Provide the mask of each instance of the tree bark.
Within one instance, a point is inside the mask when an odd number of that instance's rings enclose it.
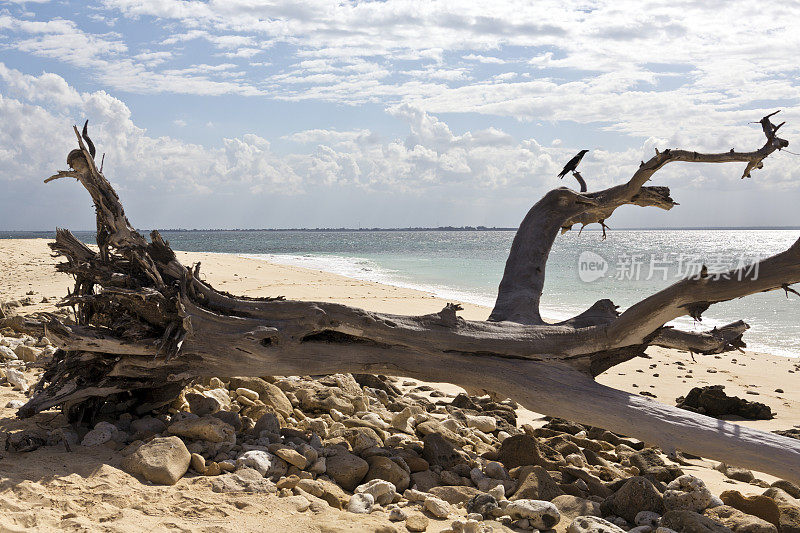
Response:
[[[149,242],[132,227],[112,186],[96,168],[77,131],[79,149],[67,158],[72,169],[48,178],[75,177],[89,191],[97,210],[97,253],[85,246],[66,230],[58,230],[52,249],[67,260],[57,268],[76,277],[75,289],[62,301],[76,310],[76,324],[64,325],[53,318],[41,326],[59,348],[20,417],[60,406],[71,419],[91,418],[103,410],[133,410],[142,413],[171,401],[184,385],[197,377],[243,375],[299,375],[343,372],[387,374],[454,383],[469,389],[499,390],[531,410],[625,433],[671,450],[675,448],[800,481],[800,441],[744,428],[599,385],[592,378],[610,367],[643,354],[648,345],[658,345],[712,354],[744,346],[742,335],[749,326],[741,321],[703,333],[682,332],[664,325],[672,319],[687,314],[698,319],[710,304],[758,292],[779,289],[800,281],[800,241],[782,253],[758,263],[758,279],[741,278],[739,270],[729,273],[731,280],[707,276],[683,280],[647,298],[620,314],[611,300],[600,300],[580,315],[556,324],[544,323],[539,312],[546,260],[556,236],[575,224],[603,223],[622,204],[670,208],[675,205],[666,187],[643,186],[655,172],[669,162],[746,162],[745,176],[775,150],[788,146],[765,116],[766,144],[757,151],[709,154],[667,149],[643,164],[626,184],[583,195],[563,187],[547,193],[526,215],[513,242],[490,320],[472,322],[458,317],[459,306],[450,303],[438,312],[416,317],[377,313],[331,303],[244,298],[217,291],[199,279],[198,267],[186,268],[156,231]]]

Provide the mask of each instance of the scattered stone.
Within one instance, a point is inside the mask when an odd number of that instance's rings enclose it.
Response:
[[[429,464],[439,466],[443,468],[448,469],[464,461],[462,457],[456,450],[454,446],[449,442],[439,433],[434,433],[426,434],[423,440],[423,457]]]
[[[473,487],[465,486],[438,486],[430,489],[429,493],[432,495],[453,505],[464,504],[472,498],[481,493],[482,492]]]
[[[167,429],[168,433],[182,437],[199,440],[213,442],[235,442],[235,432],[232,426],[213,416],[206,416],[198,418],[180,420],[169,425]]]
[[[374,503],[382,505],[387,505],[393,502],[399,495],[397,494],[395,485],[387,481],[380,479],[375,479],[357,487],[354,492],[357,494],[370,494],[373,498]]]
[[[408,516],[408,517],[405,521],[405,525],[409,532],[422,532],[426,531],[429,523],[429,519],[425,516],[419,513],[415,513]]]
[[[730,529],[710,518],[689,510],[673,510],[665,513],[662,517],[659,529],[664,528],[668,528],[679,533],[733,533]]]
[[[701,512],[710,505],[712,496],[702,480],[692,475],[684,475],[674,480],[667,485],[667,489],[664,493],[663,500],[664,509],[668,511],[685,510]]]
[[[778,529],[772,524],[755,516],[750,515],[730,506],[724,505],[711,509],[707,509],[704,513],[704,515],[718,522],[732,530],[736,533],[777,533]]]
[[[94,428],[85,435],[81,442],[81,445],[87,447],[93,447],[101,445],[112,440],[113,436],[118,433],[118,429],[114,425],[107,422],[99,422]]]
[[[499,508],[497,499],[492,494],[479,494],[468,500],[466,506],[467,512],[480,514],[483,518],[489,518],[495,510]]]
[[[512,469],[519,466],[540,464],[540,456],[536,441],[534,438],[528,435],[515,435],[504,440],[501,445],[497,458],[507,469]]]
[[[579,516],[574,519],[567,529],[567,533],[624,533],[625,530],[597,516]]]
[[[511,499],[513,500],[520,499],[544,500],[549,501],[566,493],[558,485],[544,468],[535,464],[534,466],[524,466],[517,472],[517,476],[520,481],[518,488]]]
[[[287,464],[280,458],[266,451],[260,450],[250,450],[238,457],[236,464],[238,468],[248,467],[257,471],[264,477],[271,478],[276,478],[284,475],[287,471]]]
[[[402,468],[394,461],[386,457],[380,456],[375,456],[367,458],[369,469],[363,481],[378,480],[385,480],[393,484],[400,493],[410,487],[410,476],[408,472]]]
[[[288,463],[295,466],[301,470],[305,469],[308,464],[308,460],[300,453],[294,449],[286,447],[288,448],[279,448],[273,453]]]
[[[685,397],[680,397],[676,399],[678,407],[710,416],[715,417],[727,415],[735,415],[750,420],[768,420],[774,417],[770,407],[762,403],[749,401],[735,396],[728,396],[724,391],[724,385],[713,385],[693,388]]]
[[[171,437],[156,438],[138,447],[136,451],[123,458],[121,465],[123,470],[131,474],[140,475],[150,482],[167,485],[173,485],[185,474],[190,465],[191,455],[181,439],[175,436]]]
[[[360,514],[365,514],[370,512],[375,502],[374,497],[368,493],[356,493],[350,499],[347,508],[349,512]]]
[[[603,502],[601,508],[604,514],[610,514],[623,517],[628,523],[635,523],[636,516],[643,511],[648,511],[659,514],[664,511],[665,502],[661,494],[647,478],[637,476],[629,479],[611,496]]]
[[[730,506],[741,511],[746,514],[756,516],[780,528],[780,510],[775,500],[767,496],[762,495],[744,496],[739,491],[725,491],[719,496],[726,506]]]
[[[560,520],[561,516],[555,505],[549,502],[538,500],[526,500],[522,499],[510,502],[504,507],[504,512],[514,520],[526,519],[533,528],[542,530],[545,529],[552,529]]]
[[[434,496],[429,496],[424,500],[423,505],[424,509],[431,513],[433,515],[438,518],[445,518],[451,513],[451,507],[447,502]]]
[[[355,455],[348,452],[342,448],[336,448],[335,454],[326,458],[326,473],[338,484],[344,489],[348,491],[353,491],[366,475],[369,469],[369,465],[366,461]]]
[[[5,368],[3,371],[9,384],[11,384],[14,389],[19,390],[24,393],[28,391],[29,387],[27,380],[23,374],[19,370],[12,368]]]
[[[750,470],[743,468],[730,466],[724,463],[721,463],[714,468],[723,473],[727,477],[738,481],[747,482],[753,481],[755,478],[754,474]]]

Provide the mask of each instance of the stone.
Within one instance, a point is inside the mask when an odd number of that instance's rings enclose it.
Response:
[[[163,433],[166,429],[166,424],[162,421],[149,415],[139,419],[133,420],[130,425],[130,429],[133,434],[133,439],[144,439]]]
[[[721,463],[714,468],[722,473],[728,478],[748,483],[756,478],[751,471],[745,468],[730,466],[724,463]]]
[[[580,516],[573,519],[566,531],[569,533],[624,533],[624,530],[618,526],[596,516]]]
[[[736,533],[779,533],[776,526],[755,516],[750,515],[730,506],[724,505],[711,509],[707,509],[704,513],[704,515],[718,522],[734,531]]]
[[[780,511],[776,502],[772,498],[762,495],[744,496],[737,491],[726,491],[719,495],[725,505],[735,508],[749,515],[753,515],[774,525],[780,528]]]
[[[223,405],[216,397],[193,392],[185,393],[185,398],[189,405],[190,412],[199,416],[200,417],[216,413],[222,409]]]
[[[26,362],[32,363],[36,361],[42,354],[42,350],[29,346],[23,344],[19,344],[14,350],[14,352],[18,358]]]
[[[206,470],[206,462],[203,456],[196,453],[192,453],[190,459],[190,467],[195,471],[200,474],[204,474]]]
[[[380,479],[375,479],[356,487],[354,492],[357,494],[369,494],[373,497],[373,501],[381,505],[387,505],[393,502],[396,496],[398,496],[395,485],[387,481]]]
[[[368,493],[356,493],[350,499],[347,508],[349,512],[360,514],[366,514],[370,512],[375,502],[374,497]]]
[[[540,464],[540,455],[536,440],[531,436],[522,434],[509,437],[502,442],[498,453],[497,460],[501,462],[507,469],[512,469],[519,466]]]
[[[248,467],[257,471],[264,477],[273,478],[277,478],[286,474],[288,468],[286,462],[274,455],[266,451],[260,450],[249,450],[238,457],[236,463],[238,468]]]
[[[304,512],[310,507],[310,503],[308,499],[302,495],[295,495],[287,497],[284,501],[294,506],[294,507],[297,512]]]
[[[258,399],[263,402],[266,406],[278,414],[286,418],[292,415],[293,409],[292,405],[285,393],[279,387],[260,378],[254,377],[235,377],[230,379],[229,386],[235,389],[241,388],[245,388],[258,393]]]
[[[280,423],[275,413],[269,412],[261,416],[256,423],[253,429],[253,433],[258,436],[265,431],[270,434],[280,435]]]
[[[410,487],[410,476],[408,472],[402,468],[394,461],[386,457],[380,456],[373,456],[366,459],[369,465],[369,469],[364,481],[369,481],[375,479],[385,480],[391,482],[400,493]]]
[[[463,486],[438,486],[430,489],[429,493],[434,496],[453,505],[463,504],[478,494],[482,492],[473,487]]]
[[[410,407],[406,407],[401,411],[396,413],[391,420],[391,427],[399,431],[413,435],[414,435],[413,416],[413,412]]]
[[[411,532],[425,532],[429,524],[429,519],[425,516],[419,513],[415,513],[410,515],[409,515],[405,522],[406,528]]]
[[[286,447],[287,448],[279,448],[273,453],[288,463],[295,466],[301,470],[305,469],[308,464],[307,458],[294,449]]]
[[[794,483],[790,481],[786,480],[778,480],[771,484],[772,487],[780,488],[781,489],[794,498],[800,498],[800,487]]]
[[[452,510],[449,504],[445,501],[434,496],[428,496],[423,503],[423,507],[434,516],[438,518],[446,518]]]
[[[703,387],[695,387],[684,397],[676,398],[678,407],[714,417],[719,417],[725,415],[735,415],[750,420],[768,420],[774,417],[770,407],[762,403],[749,401],[735,396],[728,396],[724,391],[724,385],[711,385]]]
[[[441,485],[440,475],[430,470],[426,470],[421,472],[415,472],[410,475],[410,484],[420,491],[427,492],[434,487]]]
[[[691,475],[683,475],[670,482],[663,496],[663,501],[664,509],[668,511],[681,510],[688,510],[697,512],[701,512],[710,505],[712,496],[701,479]]]
[[[251,389],[244,387],[240,387],[235,390],[236,396],[244,397],[254,402],[260,399],[259,393]]]
[[[15,352],[10,348],[6,346],[0,345],[0,361],[8,361],[17,360],[18,358]]]
[[[601,509],[604,514],[609,514],[623,517],[628,523],[635,523],[635,517],[642,511],[650,511],[661,514],[664,510],[664,501],[661,494],[649,480],[643,477],[637,476],[629,479],[613,494],[602,503]]]
[[[476,429],[485,433],[490,433],[496,431],[497,427],[497,422],[495,418],[491,416],[479,415],[465,415],[466,417],[467,426]]]
[[[508,503],[504,508],[504,512],[514,520],[527,519],[530,525],[536,529],[552,529],[560,520],[561,516],[555,505],[550,502],[538,500],[528,500],[520,499]]]
[[[337,448],[335,454],[331,455],[326,458],[326,473],[330,477],[345,490],[349,491],[353,491],[364,478],[369,470],[369,464],[363,459],[341,448]]]
[[[401,521],[405,521],[408,515],[405,510],[396,505],[394,505],[387,509],[390,511],[388,516],[389,520],[394,522]]]
[[[135,451],[122,459],[121,465],[122,469],[131,474],[140,475],[150,482],[166,485],[174,485],[187,471],[190,465],[191,455],[181,439],[173,436],[169,437],[156,438],[142,445]]]
[[[491,517],[494,511],[499,508],[498,500],[493,496],[489,494],[478,494],[469,500],[466,505],[466,509],[468,513],[479,513],[482,517],[487,518]]]
[[[655,480],[667,483],[683,475],[683,471],[676,465],[667,465],[654,448],[646,448],[629,455],[630,464],[638,469],[640,476],[652,476]]]
[[[556,506],[562,518],[557,525],[556,529],[559,533],[563,533],[575,519],[581,516],[592,516],[601,517],[600,504],[601,503],[572,495],[565,494],[554,498],[551,502]]]
[[[518,488],[511,498],[512,500],[521,499],[529,499],[550,501],[556,497],[565,494],[563,491],[544,468],[538,465],[521,467],[517,474],[520,481]]]
[[[446,469],[452,468],[453,466],[464,462],[463,458],[456,450],[454,446],[439,433],[428,433],[423,439],[423,457],[431,465],[436,465]]]
[[[660,524],[660,528],[668,528],[679,533],[732,533],[730,529],[710,518],[689,510],[673,510],[665,513],[662,517]]]
[[[264,478],[260,472],[248,467],[242,467],[235,472],[223,474],[215,478],[211,481],[211,487],[213,492],[222,493],[272,493],[278,492],[274,483]]]
[[[13,400],[11,400],[6,404],[6,408],[13,409],[18,409],[24,405],[25,401],[17,399]]]
[[[646,526],[654,529],[658,527],[660,520],[661,516],[657,513],[652,511],[641,511],[637,513],[634,519],[634,524],[638,527],[642,527]]]
[[[170,434],[197,440],[213,442],[235,442],[235,432],[232,426],[213,416],[206,416],[198,418],[181,420],[173,423],[168,426],[167,431]]]
[[[6,368],[2,370],[5,374],[5,375],[8,382],[14,389],[19,390],[24,393],[28,391],[29,385],[23,373],[16,369],[12,368]]]
[[[93,447],[101,445],[112,440],[117,433],[118,435],[118,429],[114,425],[107,422],[98,422],[91,431],[87,432],[81,442],[81,445],[87,447]]]

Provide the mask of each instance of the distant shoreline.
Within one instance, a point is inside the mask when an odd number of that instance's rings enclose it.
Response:
[[[321,233],[326,232],[404,232],[419,231],[462,232],[517,231],[518,227],[454,226],[444,226],[440,227],[412,227],[390,228],[276,228],[216,229],[192,229],[174,228],[158,229],[159,232],[311,232]],[[734,227],[714,226],[710,227],[689,226],[685,227],[625,227],[615,228],[611,231],[700,231],[704,230],[719,231],[723,230],[738,231],[755,230],[759,231],[770,230],[800,230],[800,226],[746,226]],[[0,229],[0,239],[15,238],[25,238],[25,234],[33,238],[42,233],[54,233],[56,230],[6,230]],[[70,230],[81,233],[94,233],[94,229]],[[601,228],[593,228],[589,227],[582,231],[601,231]],[[152,229],[136,229],[146,235]]]

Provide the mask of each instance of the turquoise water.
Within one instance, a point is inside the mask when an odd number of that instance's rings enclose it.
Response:
[[[444,298],[492,306],[514,231],[336,231],[314,232],[286,231],[163,231],[163,235],[178,250],[228,253],[327,271],[350,277],[424,290]],[[542,311],[546,318],[562,319],[580,312],[600,298],[610,298],[623,309],[678,280],[705,263],[712,273],[728,270],[784,250],[800,237],[799,230],[612,230],[604,242],[597,231],[569,232],[556,239],[548,264]],[[680,318],[675,323],[683,328],[701,330],[743,318],[752,327],[744,336],[750,349],[795,357],[800,356],[800,298],[794,295],[787,299],[781,290],[714,305],[705,313],[702,323],[696,325],[691,318]],[[579,275],[579,258],[586,264],[587,259],[606,264],[606,274],[592,282]],[[90,243],[94,237],[91,232],[77,232],[79,237]],[[18,233],[0,233],[0,237],[23,236]],[[49,233],[25,235],[51,237]]]

